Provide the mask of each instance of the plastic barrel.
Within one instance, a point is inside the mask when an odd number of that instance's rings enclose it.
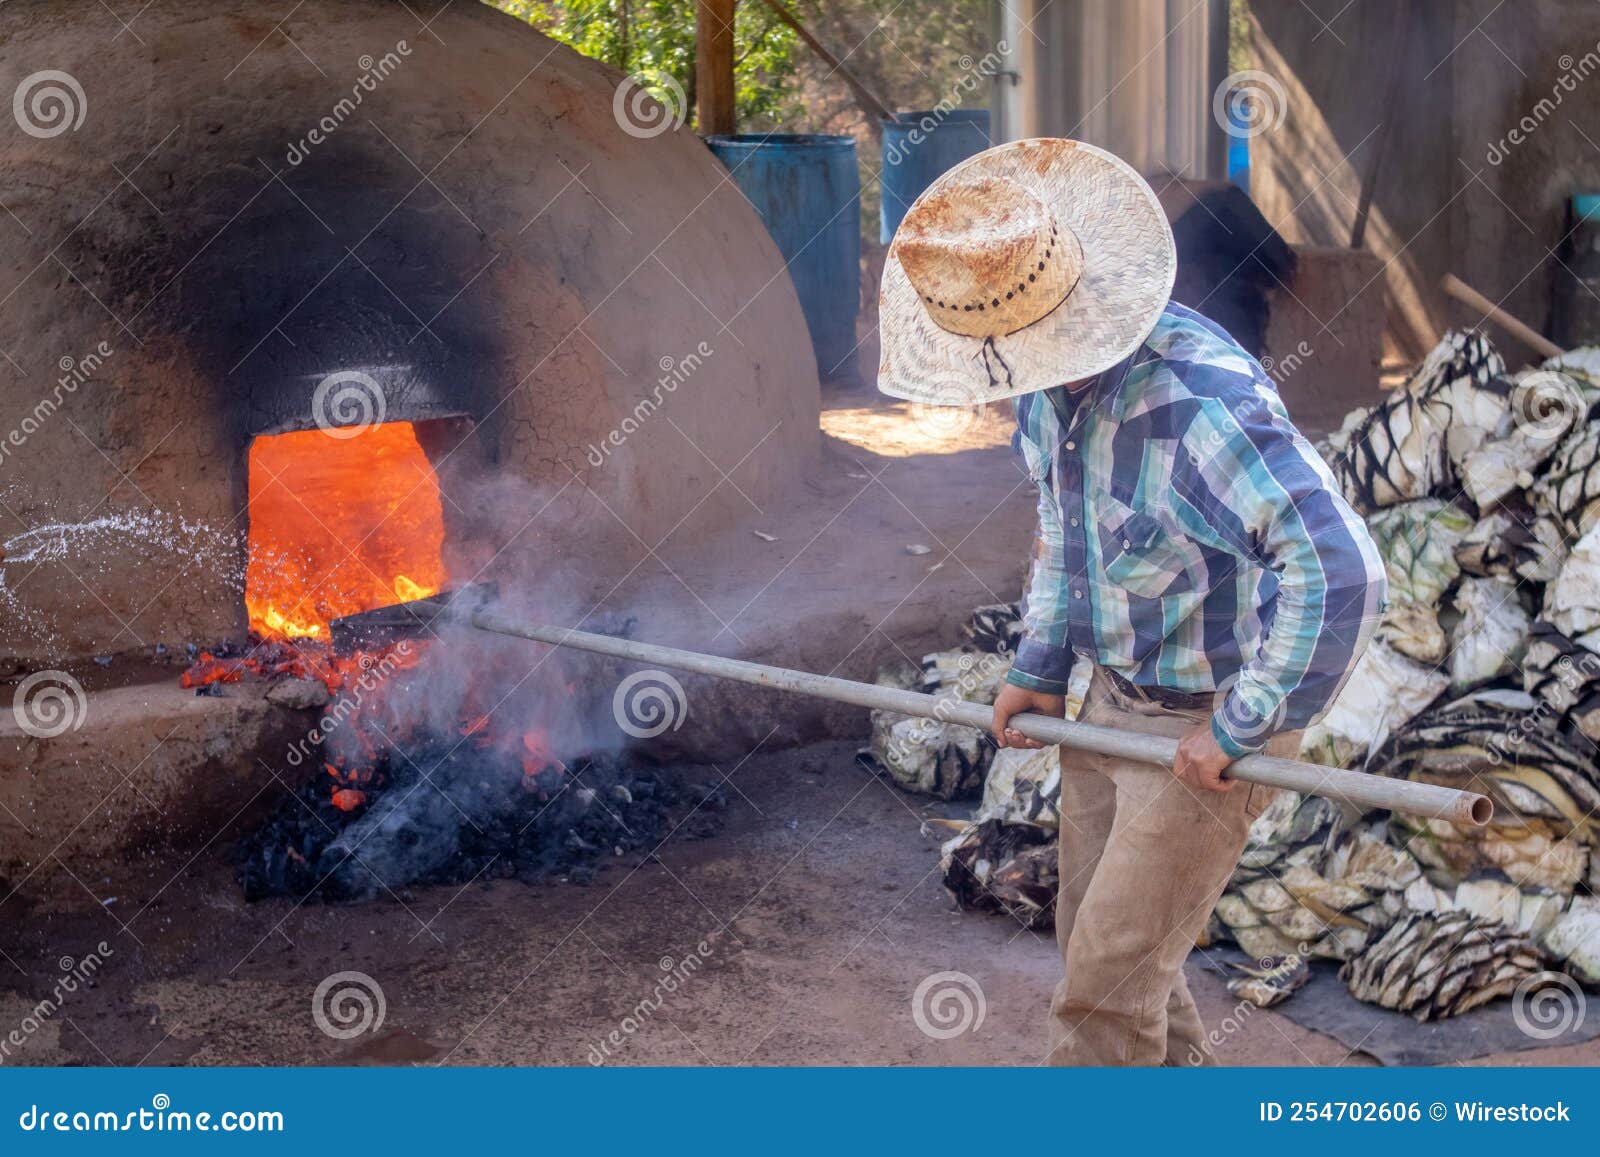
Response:
[[[1241,101],[1233,99],[1233,93],[1226,102],[1228,120],[1227,131],[1228,137],[1226,155],[1227,179],[1248,194],[1250,189],[1250,151],[1251,123]]]
[[[990,112],[986,109],[957,109],[941,111],[936,109],[898,113],[898,122],[882,122],[883,138],[880,215],[880,240],[887,245],[911,204],[937,177],[963,160],[990,147]]]
[[[854,137],[802,134],[734,134],[707,136],[707,144],[730,171],[733,180],[760,215],[784,259],[808,325],[820,375],[824,380],[854,373],[860,285],[860,186]]]

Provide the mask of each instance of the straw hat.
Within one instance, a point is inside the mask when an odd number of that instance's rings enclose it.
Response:
[[[970,405],[1044,389],[1095,375],[1129,356],[1148,335],[1168,301],[1177,266],[1172,231],[1153,191],[1131,166],[1104,150],[1072,140],[1042,138],[1005,144],[976,155],[938,178],[911,207],[895,235],[886,263],[880,297],[881,362],[878,388],[889,395],[937,405]]]

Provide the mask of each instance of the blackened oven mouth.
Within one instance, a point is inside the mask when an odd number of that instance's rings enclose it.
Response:
[[[312,429],[256,436],[248,447],[248,527],[244,599],[251,633],[243,653],[201,653],[182,679],[199,694],[220,694],[229,682],[268,681],[268,697],[300,710],[308,721],[306,737],[269,760],[280,782],[298,785],[235,847],[237,877],[248,900],[272,896],[353,900],[402,895],[410,886],[511,878],[527,881],[557,877],[584,884],[607,864],[651,855],[666,836],[698,838],[716,831],[726,802],[719,790],[613,752],[557,751],[552,732],[526,710],[498,710],[507,695],[488,666],[461,679],[461,657],[429,652],[461,641],[413,638],[351,655],[336,655],[328,640],[331,619],[432,594],[446,586],[446,503],[429,449],[445,443],[436,422],[371,424],[352,433]]]

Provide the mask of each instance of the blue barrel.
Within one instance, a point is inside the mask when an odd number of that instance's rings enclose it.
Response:
[[[854,137],[805,134],[733,134],[706,136],[707,144],[730,171],[735,183],[758,212],[784,258],[808,326],[822,380],[852,375],[855,369],[856,329],[860,288],[860,185]]]
[[[909,207],[937,177],[960,162],[990,147],[990,112],[986,109],[936,109],[897,113],[898,122],[884,121],[881,181],[880,240],[889,243]]]
[[[1227,129],[1228,139],[1226,156],[1227,178],[1247,194],[1250,190],[1250,151],[1251,123],[1244,101],[1233,99],[1232,93],[1226,103],[1228,122]]]

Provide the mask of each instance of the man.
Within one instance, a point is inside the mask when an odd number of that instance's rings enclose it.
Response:
[[[1292,425],[1263,368],[1214,323],[1168,300],[1176,268],[1172,236],[1153,191],[1119,158],[1076,141],[1033,139],[986,151],[941,177],[908,212],[891,249],[882,282],[882,390],[932,404],[974,404],[1015,397],[1017,450],[1039,492],[1039,534],[1026,601],[1024,636],[993,713],[993,735],[1001,746],[1038,746],[1007,725],[1020,712],[1063,716],[1068,676],[1078,656],[1094,663],[1082,720],[1180,740],[1174,769],[1063,750],[1058,931],[1066,969],[1051,1009],[1051,1063],[1067,1064],[1215,1063],[1181,970],[1272,790],[1225,778],[1230,762],[1254,751],[1293,757],[1301,729],[1330,705],[1363,650],[1383,605],[1383,565],[1372,541],[1316,453]]]

